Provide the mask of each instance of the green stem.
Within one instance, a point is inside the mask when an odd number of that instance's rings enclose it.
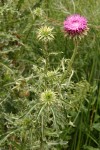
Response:
[[[68,66],[67,70],[65,71],[62,77],[61,82],[63,82],[63,81],[67,76],[68,74],[69,76],[72,70],[72,66],[76,56],[77,52],[78,44],[77,40],[74,40],[75,47],[71,58],[69,63]]]
[[[43,131],[44,133],[43,124],[43,115],[41,118],[41,133],[40,146],[40,150],[43,150]]]
[[[45,53],[44,51],[45,55],[45,59],[46,61],[45,70],[46,74],[47,74],[49,63],[49,55],[47,47],[47,42],[44,43],[44,47]]]
[[[93,62],[93,63],[91,71],[89,78],[89,83],[90,83],[93,77],[94,73],[95,70],[94,70],[96,66],[95,67],[96,63],[96,59],[94,57]]]
[[[44,5],[45,8],[47,17],[49,17],[49,14],[50,4],[49,0],[45,0],[44,2],[45,6]]]
[[[44,51],[45,64],[44,69],[44,73],[47,77],[47,74],[49,66],[49,58],[48,47],[47,42],[44,42],[44,48],[43,53]],[[48,87],[48,82],[46,77],[45,80],[45,91]]]
[[[43,119],[44,116],[42,114],[41,123],[41,136],[40,143],[41,141],[40,146],[40,150],[44,150],[44,143],[43,139],[44,135],[44,119],[43,121],[44,117]]]

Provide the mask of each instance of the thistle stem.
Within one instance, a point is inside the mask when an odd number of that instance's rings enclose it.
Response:
[[[73,62],[74,62],[77,52],[78,44],[77,40],[74,39],[74,43],[75,47],[74,48],[73,53],[69,62],[67,70],[65,71],[61,79],[61,84],[65,78],[69,75],[71,74]]]
[[[40,150],[44,150],[44,143],[43,139],[44,135],[44,124],[43,126],[44,120],[43,121],[44,117],[43,119],[44,116],[42,114],[41,123],[41,133],[40,146]]]
[[[72,69],[72,66],[76,56],[77,52],[77,46],[78,48],[77,43],[77,41],[74,41],[75,47],[71,58],[69,63],[67,71],[68,69],[69,73]]]
[[[45,70],[46,74],[47,74],[49,62],[49,56],[47,47],[47,43],[46,41],[44,45],[45,53],[44,51],[45,55],[45,59],[46,61]]]

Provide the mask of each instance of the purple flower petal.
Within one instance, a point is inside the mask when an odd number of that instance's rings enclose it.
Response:
[[[66,20],[64,22],[64,28],[67,33],[72,36],[74,36],[81,35],[87,28],[87,19],[85,17],[78,15],[80,14],[75,14],[73,15],[72,15],[66,18]]]

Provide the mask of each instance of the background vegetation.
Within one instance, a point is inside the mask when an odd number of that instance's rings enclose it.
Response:
[[[1,0],[0,3],[0,146],[1,150],[75,150],[100,150],[100,61],[100,6],[100,0],[24,0]],[[73,40],[64,36],[63,26],[63,22],[67,16],[76,13],[80,14],[88,19],[89,32],[85,38],[81,40],[78,46],[78,53],[74,61],[72,72],[66,75],[66,71],[72,55],[74,47]],[[40,29],[45,26],[51,29],[49,38],[46,43],[45,40],[41,40],[41,36]],[[64,74],[67,76],[63,79]],[[40,41],[38,35],[40,33]],[[43,36],[46,36],[43,32]]]

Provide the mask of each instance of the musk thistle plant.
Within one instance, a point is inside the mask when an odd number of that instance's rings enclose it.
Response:
[[[78,14],[75,14],[68,16],[64,22],[64,28],[65,32],[69,37],[73,39],[74,44],[74,48],[73,53],[68,65],[67,72],[65,72],[63,76],[61,81],[63,81],[66,76],[71,74],[72,72],[72,66],[76,55],[78,51],[78,38],[81,39],[83,37],[85,36],[83,35],[87,35],[87,32],[89,28],[88,29],[87,19],[84,17]]]

